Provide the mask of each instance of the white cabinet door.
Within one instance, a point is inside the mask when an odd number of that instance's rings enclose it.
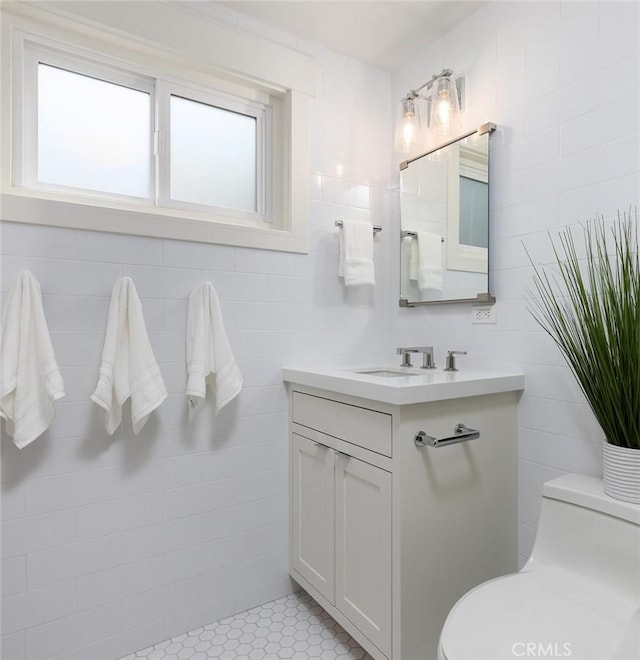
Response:
[[[292,478],[292,496],[293,522],[292,567],[332,603],[334,598],[334,450],[293,433],[292,438],[292,459],[293,463]]]
[[[351,457],[338,453],[336,457],[335,477],[336,481],[336,571],[335,606],[387,656],[391,657],[391,473]]]

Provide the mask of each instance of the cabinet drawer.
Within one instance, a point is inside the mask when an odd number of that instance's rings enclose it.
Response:
[[[294,391],[292,395],[292,420],[299,424],[389,457],[392,457],[392,416],[389,414]]]

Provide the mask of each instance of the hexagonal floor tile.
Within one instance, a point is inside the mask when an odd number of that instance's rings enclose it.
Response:
[[[309,660],[314,657],[323,660],[373,660],[346,631],[305,592],[298,592],[291,595],[196,629],[124,657],[119,660],[200,660],[205,658],[221,660]]]

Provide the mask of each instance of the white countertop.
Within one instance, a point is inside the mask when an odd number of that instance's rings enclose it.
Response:
[[[283,378],[285,382],[307,386],[395,405],[403,405],[429,402],[521,390],[524,390],[524,375],[520,373],[505,373],[484,371],[462,368],[456,372],[445,372],[441,369],[425,370],[418,368],[403,368],[395,366],[375,366],[367,365],[362,367],[306,368],[283,367]],[[379,375],[359,372],[376,370],[394,372],[392,376]]]

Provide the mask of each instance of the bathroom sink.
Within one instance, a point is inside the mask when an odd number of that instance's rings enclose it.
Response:
[[[404,370],[378,369],[365,369],[354,371],[354,373],[359,374],[363,374],[387,378],[401,377],[406,376],[417,376],[421,374]]]

